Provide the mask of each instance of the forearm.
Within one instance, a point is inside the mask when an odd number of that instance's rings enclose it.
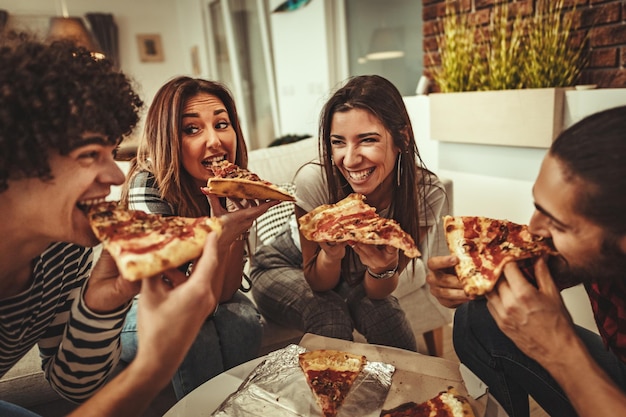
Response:
[[[367,297],[374,300],[379,299],[383,299],[387,297],[397,288],[399,280],[399,272],[397,272],[391,277],[387,279],[380,280],[374,279],[366,270],[363,282]]]
[[[245,241],[241,241],[237,240],[232,243],[223,262],[227,265],[225,272],[226,275],[224,285],[221,293],[220,302],[225,302],[231,299],[241,286],[244,262],[244,251]]]
[[[155,367],[141,363],[139,357],[131,363],[109,383],[90,399],[71,413],[69,417],[95,416],[100,417],[120,417],[141,415],[151,402],[169,382],[176,368],[172,366],[161,366]]]
[[[560,360],[544,365],[566,393],[580,417],[587,417],[605,415],[626,415],[626,396],[598,365],[588,352],[581,341],[577,340],[561,353]]]
[[[324,250],[319,250],[316,256],[307,263],[305,263],[304,274],[306,280],[314,291],[326,291],[330,290],[336,286],[339,280],[341,272],[341,259],[333,258],[329,257]]]

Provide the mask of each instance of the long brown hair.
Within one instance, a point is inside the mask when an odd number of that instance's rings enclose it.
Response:
[[[247,168],[248,158],[246,145],[240,125],[234,100],[228,88],[219,82],[181,76],[171,80],[161,87],[156,94],[148,111],[144,128],[144,134],[140,139],[136,158],[132,161],[128,176],[122,190],[122,204],[127,205],[129,189],[133,176],[142,171],[148,171],[154,176],[162,197],[171,205],[179,216],[196,217],[208,214],[208,205],[200,205],[204,199],[197,200],[198,191],[197,186],[182,165],[182,116],[184,107],[189,99],[201,93],[210,94],[220,99],[226,108],[231,123],[237,138],[237,148],[234,163],[243,168]]]
[[[395,86],[385,78],[375,75],[353,77],[328,100],[321,112],[319,136],[322,143],[321,158],[328,182],[329,202],[335,203],[353,192],[352,187],[332,162],[332,151],[330,137],[332,120],[335,113],[358,109],[365,110],[377,118],[390,134],[396,147],[400,149],[399,157],[395,163],[393,187],[390,191],[391,195],[391,204],[389,210],[390,217],[397,221],[406,232],[412,236],[416,243],[420,243],[420,228],[419,219],[426,214],[419,212],[419,200],[423,201],[425,206],[425,186],[432,182],[431,172],[426,169],[418,151],[410,119],[401,95]],[[351,267],[354,263],[355,254],[348,248],[348,254],[342,262],[342,275],[349,280]],[[408,263],[407,257],[400,253],[400,266]]]

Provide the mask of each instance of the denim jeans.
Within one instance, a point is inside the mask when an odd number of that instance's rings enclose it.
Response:
[[[41,416],[21,407],[11,403],[0,400],[0,416],[5,417],[41,417]]]
[[[460,360],[489,386],[489,390],[505,409],[510,417],[529,417],[528,394],[551,416],[576,416],[574,409],[562,389],[544,368],[521,352],[508,337],[501,332],[487,309],[485,300],[475,300],[461,306],[456,310],[453,331],[453,341],[455,350]],[[597,362],[622,390],[626,389],[626,365],[610,352],[606,350],[599,335],[576,325],[577,333]]]
[[[257,357],[261,344],[263,331],[260,315],[252,303],[244,294],[237,292],[228,302],[220,304],[215,314],[204,323],[197,337],[173,378],[172,383],[176,396],[179,400],[201,384],[227,370]],[[121,359],[126,362],[130,362],[135,357],[137,349],[136,323],[137,304],[141,298],[135,300],[129,312],[121,335],[122,351]]]

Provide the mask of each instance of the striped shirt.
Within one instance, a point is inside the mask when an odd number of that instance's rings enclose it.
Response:
[[[68,243],[54,243],[34,261],[33,280],[31,286],[20,294],[0,300],[0,377],[4,374],[35,345],[39,345],[43,371],[51,385],[61,396],[80,403],[88,398],[103,385],[119,360],[120,350],[119,336],[128,306],[109,314],[96,314],[88,309],[82,297],[83,288],[92,267],[92,250]]]

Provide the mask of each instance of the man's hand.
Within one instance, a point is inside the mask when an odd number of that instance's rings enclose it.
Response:
[[[84,294],[84,300],[88,308],[94,312],[99,313],[107,313],[115,311],[132,300],[132,299],[139,291],[141,287],[141,282],[132,282],[123,278],[119,273],[116,265],[110,254],[104,249],[101,255],[92,271],[91,275],[87,283],[87,287]]]
[[[454,266],[459,262],[456,256],[451,255],[449,256],[438,256],[429,258],[427,263],[429,271],[427,275],[426,280],[429,285],[431,293],[443,306],[450,308],[455,308],[464,303],[472,299],[465,294],[463,287],[460,281],[457,277],[454,271]]]
[[[504,269],[504,276],[500,278],[499,282],[494,290],[486,295],[488,302],[487,306],[498,326],[516,345],[523,352],[543,365],[553,362],[557,362],[564,346],[570,346],[573,340],[577,338],[570,316],[562,300],[560,293],[553,281],[544,258],[536,262],[534,269],[538,287],[536,288],[528,282],[515,262],[509,262]]]

